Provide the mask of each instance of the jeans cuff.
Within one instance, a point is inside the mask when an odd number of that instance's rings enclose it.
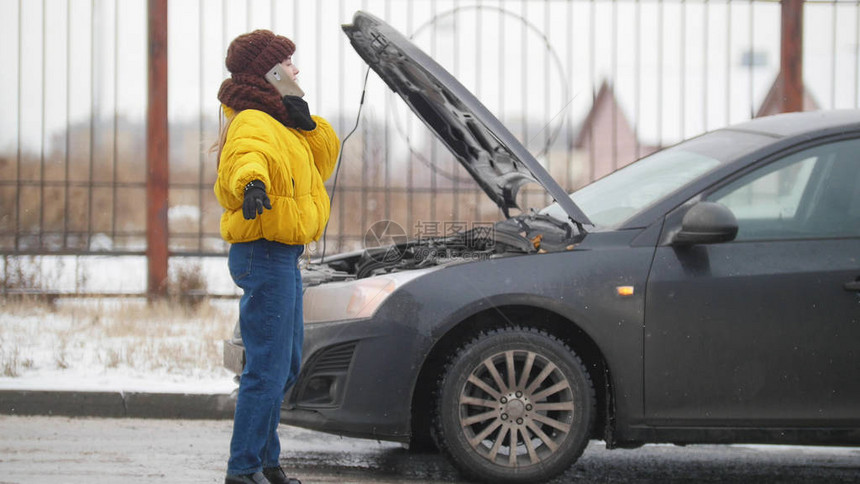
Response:
[[[237,470],[228,468],[226,472],[227,476],[233,476],[246,475],[253,474],[257,472],[262,472],[262,467],[258,467],[254,468],[242,469]]]

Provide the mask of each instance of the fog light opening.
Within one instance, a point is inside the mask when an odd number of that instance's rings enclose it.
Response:
[[[309,379],[302,389],[297,402],[300,405],[324,405],[334,403],[337,389],[337,378],[332,375],[315,376]]]

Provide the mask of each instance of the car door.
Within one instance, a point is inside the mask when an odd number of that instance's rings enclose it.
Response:
[[[860,139],[847,139],[820,144],[783,157],[748,172],[702,195],[704,200],[723,203],[737,216],[739,230],[735,241],[707,245],[658,247],[647,287],[644,348],[645,415],[655,425],[856,426],[860,423],[860,240]],[[666,230],[676,230],[684,208],[667,217]]]

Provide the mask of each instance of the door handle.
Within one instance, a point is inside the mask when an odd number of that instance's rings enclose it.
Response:
[[[860,280],[856,280],[854,281],[848,282],[844,284],[844,289],[848,291],[851,291],[860,292]]]

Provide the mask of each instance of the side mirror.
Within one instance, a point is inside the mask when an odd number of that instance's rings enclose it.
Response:
[[[726,206],[713,202],[699,202],[690,208],[683,217],[680,230],[673,238],[672,245],[710,244],[732,241],[736,237],[738,230],[738,224],[735,216]]]

